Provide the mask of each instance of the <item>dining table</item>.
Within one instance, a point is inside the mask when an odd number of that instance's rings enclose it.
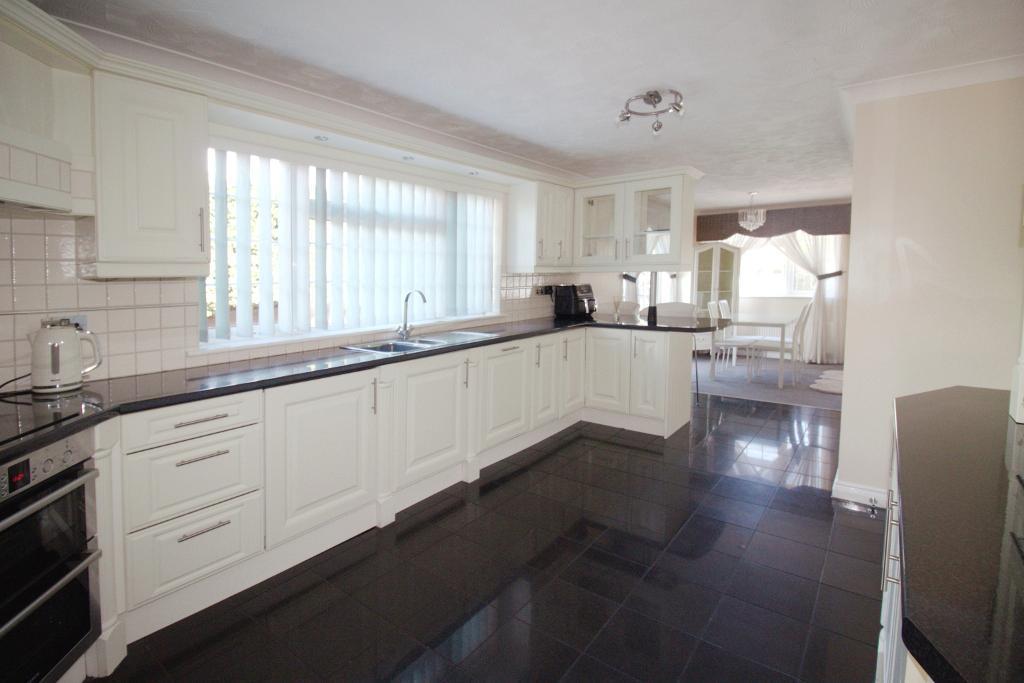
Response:
[[[778,374],[778,388],[782,389],[784,385],[784,366],[786,351],[785,328],[793,321],[789,320],[782,321],[778,319],[750,317],[729,319],[732,327],[748,327],[779,329],[778,350],[779,355]],[[716,359],[716,336],[712,335],[711,359]],[[710,366],[709,375],[712,379],[716,377],[716,363],[712,362]],[[795,361],[791,354],[791,362]]]

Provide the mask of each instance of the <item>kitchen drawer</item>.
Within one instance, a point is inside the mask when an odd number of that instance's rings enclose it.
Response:
[[[173,591],[236,563],[261,551],[263,547],[263,501],[261,492],[255,492],[128,535],[126,546],[127,568],[127,588],[129,608]]]
[[[247,392],[187,403],[122,416],[122,445],[124,452],[129,453],[259,422],[262,416],[262,391]]]
[[[261,487],[263,480],[263,433],[260,425],[252,425],[127,455],[124,460],[124,485],[125,513],[129,530],[136,530],[232,498]]]

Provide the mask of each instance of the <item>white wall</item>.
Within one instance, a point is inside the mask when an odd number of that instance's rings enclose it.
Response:
[[[1024,253],[1021,249],[1021,221],[1024,192],[1024,79],[1014,79],[865,103],[857,107],[855,119],[852,217],[843,412],[836,496],[865,501],[876,490],[886,489],[891,451],[893,397],[954,385],[1008,389],[1020,338]]]

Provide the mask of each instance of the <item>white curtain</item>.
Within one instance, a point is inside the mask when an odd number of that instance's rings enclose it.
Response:
[[[848,235],[831,235],[815,236],[802,231],[771,237],[769,242],[797,266],[818,278],[813,297],[811,313],[805,328],[802,361],[814,363],[842,364],[844,357],[845,325],[847,293]]]
[[[747,235],[743,235],[736,233],[723,240],[724,244],[740,249],[741,253],[746,251],[763,247],[769,245],[770,238],[759,238]]]

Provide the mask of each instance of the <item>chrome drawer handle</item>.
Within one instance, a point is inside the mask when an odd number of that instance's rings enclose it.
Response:
[[[211,453],[179,461],[175,465],[175,467],[181,467],[216,457],[222,455],[230,453],[230,449],[223,449]]]
[[[501,349],[501,352],[506,352],[510,351],[517,350],[520,348],[518,345],[514,346],[508,347]]]
[[[195,538],[228,525],[232,522],[229,520],[222,520],[211,526],[201,530],[180,536],[177,540],[178,544]]]
[[[187,427],[207,422],[223,419],[229,417],[229,414],[224,413],[197,419],[174,424],[175,429]]]

